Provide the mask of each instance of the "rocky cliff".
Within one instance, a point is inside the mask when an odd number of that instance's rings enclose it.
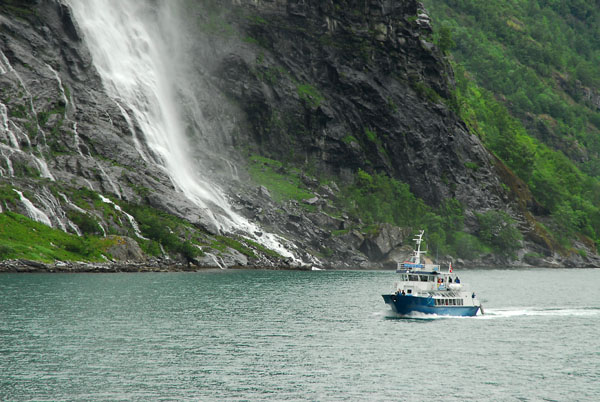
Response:
[[[186,91],[194,92],[194,102],[178,102],[198,175],[222,190],[229,206],[200,205],[185,194],[145,138],[142,126],[126,103],[108,95],[91,55],[80,26],[68,5],[56,0],[7,1],[0,5],[0,159],[3,211],[17,212],[76,235],[112,236],[135,239],[145,250],[143,254],[104,250],[106,259],[122,255],[142,261],[151,254],[160,260],[185,257],[190,263],[207,266],[306,264],[337,268],[376,267],[404,256],[411,229],[386,224],[368,232],[354,229],[361,226],[333,201],[340,196],[340,187],[353,182],[358,169],[373,174],[379,172],[409,184],[411,192],[434,208],[453,198],[465,207],[465,231],[476,233],[479,225],[475,214],[491,210],[504,211],[516,220],[525,237],[516,264],[598,265],[590,245],[588,256],[561,254],[536,223],[537,204],[510,171],[492,156],[453,111],[453,80],[450,66],[434,44],[429,18],[419,1],[410,0],[329,1],[295,0],[235,0],[223,7],[220,1],[178,2],[176,16],[194,39],[184,46],[186,82],[176,88],[182,100]],[[249,160],[280,161],[279,174],[296,177],[307,196],[299,201],[280,199],[251,180]],[[228,208],[255,226],[219,227],[212,218]],[[515,264],[504,257],[489,256],[475,264]],[[279,255],[268,250],[267,234],[279,240]],[[169,234],[152,226],[152,222],[169,222]],[[537,259],[523,257],[534,252]],[[327,177],[327,185],[317,179]]]

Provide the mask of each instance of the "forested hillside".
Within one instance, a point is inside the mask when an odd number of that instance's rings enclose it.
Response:
[[[528,184],[535,198],[544,208],[549,217],[545,224],[565,248],[569,247],[574,238],[583,236],[591,238],[597,243],[600,237],[600,67],[600,3],[596,0],[507,0],[490,2],[473,0],[425,0],[425,4],[432,17],[438,45],[454,59],[457,84],[455,98],[457,110],[483,140],[486,146]]]

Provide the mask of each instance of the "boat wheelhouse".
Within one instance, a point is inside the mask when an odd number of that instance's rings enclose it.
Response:
[[[418,313],[457,316],[475,316],[479,310],[483,313],[481,305],[474,292],[470,292],[453,271],[450,263],[447,270],[441,270],[440,265],[421,262],[421,256],[427,252],[421,250],[421,244],[423,240],[424,230],[415,237],[416,247],[409,261],[399,263],[396,271],[400,276],[399,281],[394,284],[394,289],[392,293],[382,295],[386,304],[389,304],[394,312],[401,315],[407,315],[413,313]]]

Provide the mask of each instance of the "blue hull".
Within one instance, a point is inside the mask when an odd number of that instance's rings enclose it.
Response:
[[[386,304],[390,305],[393,311],[401,315],[407,315],[416,312],[426,314],[433,314],[447,316],[475,316],[479,310],[479,306],[435,306],[435,302],[433,298],[418,297],[406,295],[405,296],[392,294],[385,294],[387,295],[382,295]]]

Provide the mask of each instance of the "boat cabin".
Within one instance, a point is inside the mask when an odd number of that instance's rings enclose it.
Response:
[[[439,265],[437,271],[430,271],[407,269],[400,269],[396,272],[400,273],[400,281],[395,283],[396,293],[400,294],[418,295],[427,294],[434,296],[435,293],[442,291],[457,291],[461,290],[462,286],[460,278],[449,271],[445,272],[439,272]]]

